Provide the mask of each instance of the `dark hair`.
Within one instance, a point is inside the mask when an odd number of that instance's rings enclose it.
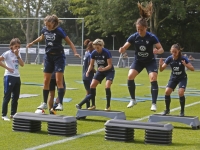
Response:
[[[89,40],[91,39],[86,39],[83,44],[84,44],[85,47],[86,45],[86,49],[91,51],[91,50],[95,49],[93,47],[93,41]]]
[[[50,22],[54,23],[54,28],[53,26],[54,29],[59,26],[62,22],[62,21],[58,19],[58,17],[54,14],[52,15],[47,15],[44,19],[44,24],[46,22]]]
[[[140,13],[141,18],[137,19],[137,20],[135,24],[137,25],[141,25],[147,28],[148,28],[148,23],[147,22],[151,16],[151,15],[153,11],[153,3],[151,2],[147,3],[146,6],[143,7],[142,4],[144,3],[140,3],[138,2],[139,13]]]
[[[181,47],[179,43],[175,43],[177,44],[173,44],[171,48],[175,48],[176,49],[179,51],[178,57],[181,58],[182,57],[182,53],[181,52],[184,48]]]
[[[21,44],[20,40],[17,38],[13,38],[10,42],[10,47],[16,44]]]

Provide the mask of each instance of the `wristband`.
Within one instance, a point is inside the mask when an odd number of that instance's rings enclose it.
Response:
[[[17,59],[20,59],[19,55],[18,57],[17,55]]]

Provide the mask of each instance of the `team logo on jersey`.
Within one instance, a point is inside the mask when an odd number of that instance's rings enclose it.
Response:
[[[148,57],[149,53],[145,52],[138,52],[138,56],[144,57]]]
[[[52,42],[48,42],[49,47],[50,46],[53,46],[53,43]]]
[[[146,44],[149,44],[149,41],[146,41]]]
[[[97,60],[96,63],[99,64],[104,64],[106,62],[103,60]]]
[[[173,67],[174,72],[175,71],[179,71],[179,67]]]
[[[106,56],[102,56],[103,60],[105,57]]]
[[[181,65],[181,62],[179,62],[179,65]]]
[[[143,46],[141,46],[138,48],[142,51],[146,51],[146,47],[142,45]]]
[[[45,35],[46,39],[47,40],[52,41],[56,40],[55,39],[56,34],[54,33],[48,33]]]

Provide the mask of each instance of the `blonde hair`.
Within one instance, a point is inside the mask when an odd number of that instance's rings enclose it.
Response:
[[[139,13],[140,13],[141,18],[138,19],[135,24],[137,25],[141,25],[147,28],[148,28],[148,24],[147,22],[151,16],[153,11],[153,4],[150,0],[150,2],[146,4],[146,6],[141,5],[144,3],[140,3],[138,2]]]
[[[93,45],[99,45],[103,47],[104,47],[104,41],[101,39],[96,39],[93,43]]]
[[[54,23],[54,28],[53,26],[54,29],[58,27],[62,22],[62,21],[58,19],[58,17],[54,14],[52,15],[47,15],[44,19],[44,23],[49,22]]]

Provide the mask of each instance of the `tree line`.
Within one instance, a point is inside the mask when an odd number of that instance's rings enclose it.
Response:
[[[109,49],[113,49],[113,39],[114,41],[114,48],[117,49],[124,44],[126,40],[132,33],[137,32],[134,23],[140,17],[137,5],[138,0],[64,0],[39,0],[35,1],[29,0],[0,0],[0,18],[43,18],[49,14],[55,14],[60,18],[84,18],[84,39],[89,38],[93,40],[97,38],[102,38],[105,42],[105,47]],[[200,0],[152,0],[153,4],[153,12],[151,17],[148,22],[149,24],[149,31],[157,35],[166,52],[167,50],[168,52],[172,44],[176,43],[180,43],[183,48],[184,46],[184,51],[193,52],[199,52],[200,34]],[[37,26],[38,20],[31,19],[27,20],[4,20],[0,19],[0,44],[8,44],[11,38],[15,37],[19,37],[23,43],[28,43],[38,36]],[[61,26],[65,28],[68,35],[76,45],[82,45],[81,36],[81,20],[65,20]],[[139,1],[144,5],[149,1]],[[129,48],[134,50],[134,47]]]

